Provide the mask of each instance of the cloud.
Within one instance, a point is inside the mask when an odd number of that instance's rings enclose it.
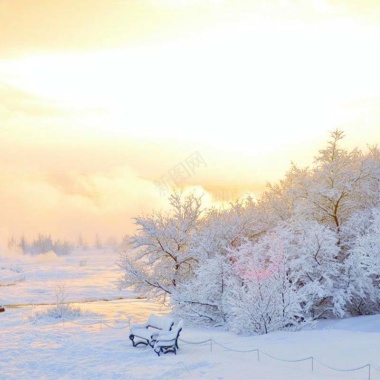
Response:
[[[18,167],[16,172],[14,167],[0,176],[0,203],[2,210],[2,237],[7,239],[11,236],[19,237],[24,234],[30,239],[35,237],[38,233],[51,234],[55,237],[63,237],[75,242],[80,233],[91,243],[97,234],[104,238],[115,236],[119,238],[133,230],[132,218],[143,211],[162,206],[164,202],[157,190],[151,182],[141,179],[128,167],[112,168],[109,173],[95,172],[82,173],[73,171],[64,172],[50,172],[42,167],[37,168],[23,172],[22,167]]]
[[[0,151],[1,170],[0,175],[0,207],[2,211],[2,219],[1,238],[4,244],[12,236],[18,238],[23,234],[29,239],[34,239],[39,233],[51,234],[53,238],[66,238],[74,243],[81,234],[88,243],[93,243],[97,234],[104,240],[111,236],[121,237],[134,231],[133,218],[146,212],[168,208],[167,197],[172,188],[164,194],[154,181],[169,174],[172,169],[186,160],[194,152],[185,146],[165,146],[165,150],[158,146],[154,148],[141,142],[137,145],[126,141],[122,142],[77,144],[68,142],[60,144],[28,144],[8,143],[5,149]],[[238,157],[230,156],[225,152],[223,162],[214,158],[220,154],[205,149],[199,151],[206,164],[199,167],[178,186],[196,188],[200,183],[208,191],[218,194],[221,188],[233,186],[235,191],[241,182],[241,173],[251,174],[253,169],[245,167]],[[261,186],[245,183],[242,188],[256,191]]]
[[[153,183],[195,151],[200,151],[208,165],[190,178],[184,185],[202,185],[216,199],[250,190],[260,193],[265,182],[277,180],[288,168],[291,160],[307,166],[316,150],[314,146],[342,121],[356,120],[351,129],[359,131],[362,137],[378,136],[378,101],[367,106],[366,100],[379,98],[379,56],[374,48],[380,35],[379,28],[356,22],[356,17],[346,16],[356,6],[349,0],[347,14],[334,5],[336,1],[316,0],[303,3],[283,0],[262,11],[272,16],[259,19],[262,14],[241,11],[269,3],[265,1],[226,1],[216,5],[223,16],[210,28],[179,42],[174,39],[164,45],[104,51],[38,55],[0,62],[0,96],[2,100],[0,107],[0,207],[2,214],[0,234],[2,238],[22,234],[50,233],[72,239],[81,233],[90,241],[96,235],[119,235],[133,231],[132,218],[142,212],[165,207],[165,199]],[[337,12],[345,17],[317,19],[324,12]],[[195,28],[198,13],[190,14],[185,24]],[[26,28],[29,18],[20,0],[14,11],[21,7]],[[363,106],[343,108],[364,98]],[[181,3],[201,7],[200,2],[188,0]],[[363,13],[370,8],[370,2],[363,1]],[[62,14],[53,4],[52,15]],[[42,14],[31,6],[37,20]],[[165,12],[156,12],[163,22]],[[202,13],[205,25],[211,20]],[[175,23],[167,28],[177,31]],[[70,1],[70,6],[76,7],[78,2]],[[205,7],[215,7],[209,0]]]

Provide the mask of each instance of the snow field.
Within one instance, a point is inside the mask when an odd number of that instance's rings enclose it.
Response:
[[[368,379],[368,368],[350,372],[338,372],[325,368],[316,361],[312,372],[310,360],[292,363],[275,360],[264,354],[265,352],[275,357],[292,360],[312,356],[332,367],[346,369],[359,367],[371,362],[371,380],[380,379],[380,316],[365,316],[343,320],[328,320],[319,322],[313,329],[297,332],[278,332],[257,336],[239,336],[218,328],[209,328],[186,325],[181,336],[180,349],[177,355],[168,354],[158,357],[150,347],[133,348],[128,336],[128,326],[130,322],[144,322],[150,313],[165,314],[171,311],[146,300],[134,299],[132,294],[117,289],[116,281],[121,272],[115,264],[117,256],[114,252],[94,251],[79,251],[64,257],[41,257],[37,258],[0,256],[0,281],[9,285],[0,287],[0,302],[7,305],[6,312],[0,314],[0,379],[212,379],[277,379],[281,380],[342,379]],[[68,300],[73,308],[80,308],[80,316],[68,315],[66,319],[53,318],[48,311],[54,307],[56,286],[63,283],[66,287]],[[218,344],[229,348],[244,351],[258,348],[260,352],[260,362],[257,358],[257,352],[237,352],[226,349]],[[184,341],[198,342],[213,338],[213,344],[188,344]],[[51,305],[37,305],[47,302]],[[17,304],[23,307],[8,306]]]

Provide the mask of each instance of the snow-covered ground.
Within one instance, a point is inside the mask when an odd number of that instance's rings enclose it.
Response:
[[[297,332],[277,332],[266,335],[245,337],[235,335],[218,328],[207,328],[186,325],[181,336],[180,349],[177,355],[169,354],[158,357],[150,347],[133,348],[128,337],[128,326],[130,322],[143,322],[150,313],[166,314],[171,311],[145,300],[135,299],[130,292],[117,290],[116,282],[121,272],[115,263],[118,257],[115,252],[104,250],[75,251],[66,257],[57,257],[52,253],[34,257],[27,257],[14,253],[0,254],[0,303],[6,304],[6,311],[0,314],[0,379],[195,379],[352,379],[380,379],[380,315],[319,322],[312,330]],[[72,315],[67,319],[55,318],[57,301],[64,300],[71,303]],[[320,362],[338,369],[351,369],[371,364],[370,371],[368,367],[355,371],[334,371],[323,366]],[[313,371],[311,359],[298,362],[277,361],[266,354],[282,359],[295,360],[313,356]],[[185,342],[198,342],[213,339],[203,344],[190,344]]]

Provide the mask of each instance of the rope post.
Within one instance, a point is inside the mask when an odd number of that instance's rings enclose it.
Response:
[[[311,369],[313,372],[314,368],[314,359],[315,358],[311,357]]]
[[[260,353],[258,348],[257,350],[257,357],[259,363],[260,361]]]
[[[210,350],[212,353],[213,349],[213,345],[212,342],[213,344],[213,340],[211,337],[210,340]]]
[[[371,366],[372,365],[368,364],[368,380],[372,379],[371,378]]]

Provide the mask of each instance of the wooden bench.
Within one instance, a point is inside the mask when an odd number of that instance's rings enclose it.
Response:
[[[171,330],[172,331],[166,332],[160,332],[155,338],[154,346],[153,347],[158,356],[160,356],[160,353],[165,353],[172,352],[176,354],[178,347],[179,349],[178,342],[179,336],[182,330],[183,326],[183,322],[184,321],[180,320],[176,327]]]
[[[169,332],[172,328],[174,324],[174,320],[171,318],[163,316],[158,316],[152,313],[149,317],[147,322],[143,324],[135,324],[131,325],[129,338],[132,342],[134,348],[135,347],[140,344],[154,346],[155,341],[160,331],[165,332]]]

